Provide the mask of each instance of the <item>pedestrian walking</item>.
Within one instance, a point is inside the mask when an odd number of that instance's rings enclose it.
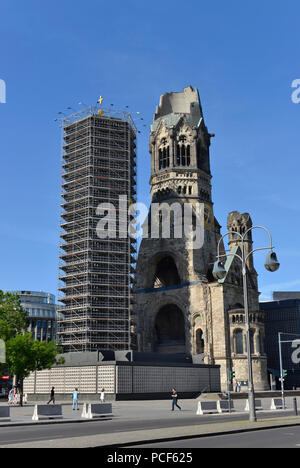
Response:
[[[73,398],[73,402],[72,409],[75,410],[75,409],[79,410],[78,403],[78,388],[75,388],[75,389],[72,396]]]
[[[47,404],[50,404],[51,400],[52,401],[54,405],[55,403],[55,387],[52,387],[50,394],[50,399]]]
[[[20,396],[17,388],[14,388],[13,401],[13,405],[19,405],[20,403]]]
[[[176,389],[173,388],[172,391],[171,395],[172,401],[172,411],[174,411],[174,408],[175,406],[181,410],[181,408],[178,404],[178,395]]]
[[[14,391],[14,387],[13,389],[12,387],[8,394],[8,405],[14,404],[13,403]]]
[[[103,387],[100,393],[100,399],[101,403],[104,403],[105,401],[105,390]]]

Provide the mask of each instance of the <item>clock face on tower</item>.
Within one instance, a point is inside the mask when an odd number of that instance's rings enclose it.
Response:
[[[212,228],[213,227],[214,219],[213,211],[211,206],[206,204],[204,206],[204,221],[205,227],[210,228]]]

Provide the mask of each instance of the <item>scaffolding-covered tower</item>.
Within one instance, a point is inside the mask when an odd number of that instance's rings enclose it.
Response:
[[[61,239],[60,252],[59,300],[63,303],[61,310],[63,317],[58,323],[57,338],[64,351],[126,350],[130,348],[132,294],[136,257],[136,240],[128,235],[127,225],[118,222],[120,218],[127,220],[130,204],[136,202],[136,128],[129,113],[91,107],[63,119],[62,205]],[[117,232],[106,238],[100,238],[96,228],[101,217],[95,212],[101,203],[111,203],[116,208]],[[120,205],[120,195],[124,201]]]

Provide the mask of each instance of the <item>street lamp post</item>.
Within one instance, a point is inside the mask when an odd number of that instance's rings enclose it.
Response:
[[[213,272],[214,277],[218,280],[223,279],[227,273],[220,259],[227,256],[235,256],[241,261],[242,265],[243,288],[244,298],[245,324],[247,349],[248,375],[248,389],[249,411],[249,420],[256,423],[255,397],[253,381],[253,374],[251,352],[251,343],[250,330],[249,311],[247,269],[247,261],[254,252],[261,250],[268,250],[268,252],[265,263],[265,268],[269,271],[276,271],[280,265],[277,259],[275,252],[273,252],[272,240],[270,232],[265,227],[259,226],[253,226],[242,234],[235,231],[230,231],[221,237],[218,243],[217,261],[215,262]],[[269,247],[259,248],[252,250],[247,256],[245,246],[249,232],[255,229],[261,229],[268,233],[270,243]],[[225,237],[230,235],[239,237],[241,244],[241,255],[234,253],[220,254],[220,244]]]
[[[281,389],[282,401],[282,405],[283,409],[286,409],[285,395],[284,390],[284,381],[283,368],[282,353],[281,342],[282,344],[281,337],[282,333],[280,332],[279,331],[278,336],[279,351],[280,369],[280,373]]]

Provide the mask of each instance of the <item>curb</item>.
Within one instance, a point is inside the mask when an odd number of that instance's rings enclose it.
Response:
[[[155,443],[160,443],[176,441],[192,439],[212,437],[224,435],[229,435],[261,431],[265,430],[269,430],[287,427],[294,427],[300,425],[300,420],[299,422],[275,425],[265,426],[246,428],[227,430],[223,431],[189,435],[168,437],[163,438],[149,439],[139,441],[127,442],[117,444],[103,445],[91,447],[89,448],[118,448],[133,447],[139,445],[149,445]]]
[[[66,419],[54,420],[38,421],[34,422],[30,421],[26,422],[20,422],[0,423],[0,429],[3,427],[22,427],[27,426],[48,425],[59,424],[76,423],[80,423],[98,421],[100,420],[109,421],[113,419],[113,417],[107,417],[103,416],[98,418],[88,419],[81,418],[83,419]]]

